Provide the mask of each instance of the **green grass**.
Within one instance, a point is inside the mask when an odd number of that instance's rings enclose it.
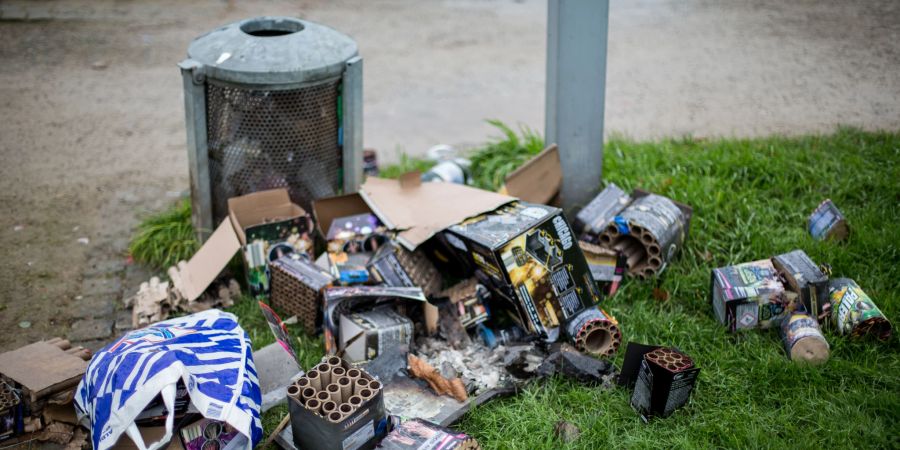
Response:
[[[135,261],[157,270],[164,270],[180,261],[189,259],[199,248],[199,244],[195,237],[191,219],[191,205],[189,200],[183,200],[163,213],[151,216],[142,221],[129,246],[129,252]]]
[[[501,131],[502,136],[473,151],[470,157],[472,164],[472,184],[480,188],[495,191],[503,185],[506,175],[542,150],[544,146],[543,139],[533,130],[524,126],[520,127],[519,134],[507,125],[499,120],[488,120],[489,123]]]
[[[476,436],[485,448],[567,448],[552,436],[556,420],[568,420],[581,428],[583,434],[569,448],[765,447],[770,448],[899,448],[900,444],[900,347],[896,336],[887,343],[853,342],[826,332],[831,348],[831,360],[821,368],[798,367],[786,358],[775,330],[730,335],[715,320],[707,300],[711,268],[765,258],[800,247],[816,261],[831,263],[834,275],[854,278],[896,326],[900,320],[900,133],[868,132],[844,128],[831,135],[788,138],[706,140],[680,139],[646,143],[615,139],[605,144],[604,179],[627,189],[640,186],[693,206],[695,212],[685,249],[657,281],[640,283],[629,279],[614,298],[604,300],[603,307],[620,320],[625,340],[675,346],[690,354],[702,370],[690,403],[670,417],[643,424],[629,405],[630,391],[619,388],[608,391],[556,379],[534,384],[515,397],[493,401],[468,414],[457,427]],[[814,242],[806,231],[806,218],[823,198],[832,198],[849,219],[853,231],[847,243]],[[257,347],[273,340],[252,301],[234,307]],[[310,365],[321,353],[320,342],[300,334],[303,359]],[[490,167],[513,168],[521,153],[515,151],[492,162]],[[269,432],[285,413],[283,409],[266,413],[264,422]],[[651,288],[657,283],[671,294],[667,302],[654,301]],[[489,173],[478,172],[476,178],[491,177]],[[621,366],[622,351],[614,362]]]

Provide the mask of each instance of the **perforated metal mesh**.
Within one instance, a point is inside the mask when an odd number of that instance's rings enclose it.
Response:
[[[289,188],[291,199],[310,212],[311,200],[334,195],[338,192],[339,174],[341,159],[338,138],[338,92],[339,78],[322,83],[293,90],[257,90],[207,83],[207,117],[209,164],[214,223],[219,223],[227,214],[227,198],[263,190],[284,187]]]

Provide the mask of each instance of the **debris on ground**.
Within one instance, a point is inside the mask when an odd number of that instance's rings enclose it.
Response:
[[[554,427],[554,433],[559,440],[566,444],[571,443],[578,439],[581,434],[581,430],[575,425],[569,422],[563,420],[559,420]]]
[[[416,418],[404,421],[396,427],[379,443],[378,448],[389,450],[430,450],[439,448],[443,450],[478,450],[480,447],[475,438],[460,432],[436,425],[420,419]]]
[[[462,402],[468,399],[468,394],[465,386],[462,381],[455,373],[448,378],[442,375],[440,371],[429,364],[424,360],[410,354],[408,357],[409,372],[412,377],[424,380],[437,395],[448,395],[454,398],[458,401]]]
[[[76,386],[86,370],[92,352],[79,346],[72,346],[69,341],[57,337],[46,341],[39,341],[11,351],[0,354],[0,432],[0,445],[22,443],[32,440],[65,445],[73,441],[76,421],[72,404]]]
[[[803,250],[795,250],[772,258],[715,269],[711,273],[710,301],[717,320],[732,332],[756,328],[778,328],[787,356],[794,362],[816,365],[825,363],[829,357],[830,347],[820,328],[830,329],[838,334],[856,338],[869,335],[886,342],[892,334],[892,325],[871,299],[851,278],[829,279],[830,269],[826,265],[818,266]]]
[[[700,369],[695,366],[692,358],[675,348],[634,343],[630,342],[627,346],[624,363],[617,384],[626,387],[633,387],[631,404],[645,422],[654,417],[666,417],[672,414],[674,410],[686,404],[697,380]]]
[[[387,433],[383,388],[381,383],[365,370],[356,368],[347,361],[338,357],[327,357],[288,387],[291,428],[294,442],[299,448],[341,450],[349,448],[370,448]]]
[[[537,369],[536,373],[540,376],[547,377],[557,374],[584,383],[598,385],[606,389],[611,389],[615,375],[615,367],[608,361],[599,360],[581,353],[568,344],[564,343],[555,347]]]
[[[848,223],[844,215],[830,199],[826,199],[817,207],[809,217],[807,229],[811,236],[817,240],[824,240],[843,241],[848,237],[850,230]]]

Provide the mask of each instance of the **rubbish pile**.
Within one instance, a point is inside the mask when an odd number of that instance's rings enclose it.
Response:
[[[78,346],[72,346],[69,341],[57,337],[49,340],[36,342],[0,355],[0,445],[4,446],[35,441],[55,443],[79,450],[88,436],[84,431],[76,426],[77,422],[72,404],[76,386],[84,374],[91,356],[90,351]]]
[[[820,324],[835,333],[855,338],[871,335],[882,341],[889,340],[893,327],[874,303],[853,280],[845,278],[829,279],[827,274],[830,270],[816,265],[803,250],[795,250],[772,258],[715,269],[711,273],[710,302],[718,321],[732,332],[754,329],[779,328],[787,355],[794,361],[820,365],[828,360],[830,348],[820,329]]]

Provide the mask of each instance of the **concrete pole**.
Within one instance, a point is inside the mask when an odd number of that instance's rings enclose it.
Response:
[[[561,162],[564,176],[561,191],[562,205],[568,213],[590,201],[600,186],[602,166],[609,0],[548,0],[545,127],[545,141],[548,145],[554,143],[559,145]]]

